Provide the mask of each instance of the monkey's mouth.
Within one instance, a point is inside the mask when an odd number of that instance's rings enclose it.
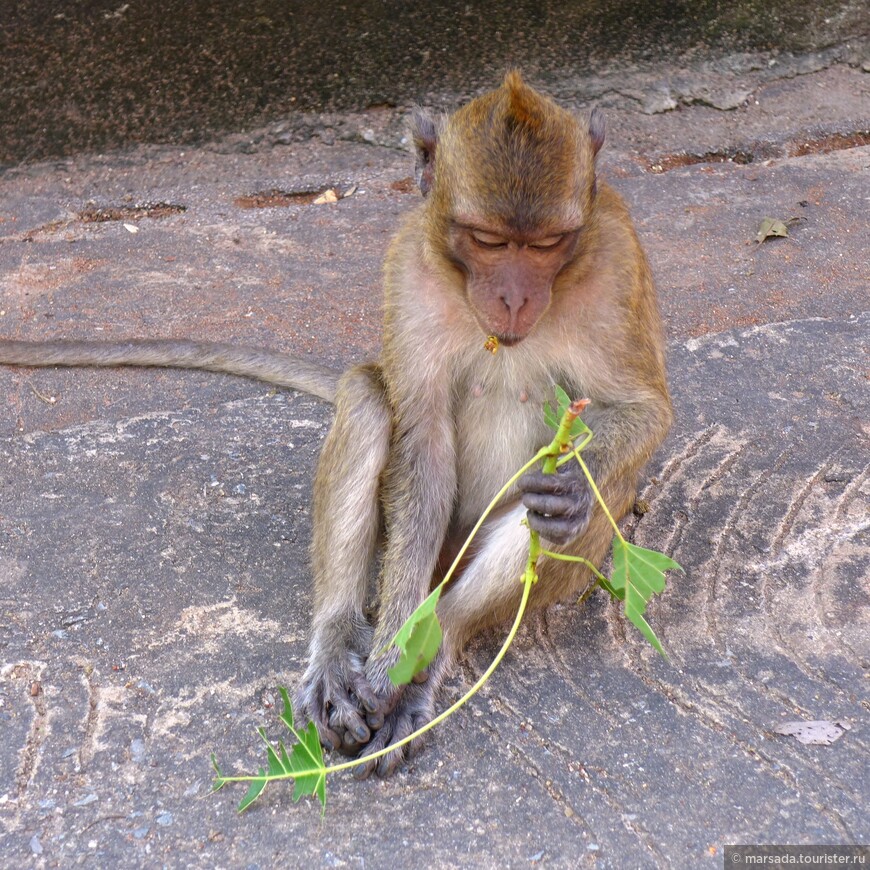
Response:
[[[502,334],[494,333],[495,336],[501,346],[510,347],[514,346],[520,343],[526,336],[509,333],[507,334]]]

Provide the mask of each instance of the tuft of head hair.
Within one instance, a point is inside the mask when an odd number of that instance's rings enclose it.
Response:
[[[501,223],[507,228],[524,232],[564,223],[580,222],[594,195],[594,168],[595,146],[588,128],[567,111],[526,83],[518,71],[512,69],[506,75],[500,87],[473,100],[449,119],[439,145],[439,165],[435,173],[436,199],[442,203],[447,212],[467,216],[484,215]]]
[[[511,70],[506,75],[501,87],[504,93],[505,111],[506,122],[514,125],[518,128],[525,128],[529,130],[538,130],[544,125],[545,117],[541,105],[546,103],[544,98],[522,80],[521,74],[515,70]]]

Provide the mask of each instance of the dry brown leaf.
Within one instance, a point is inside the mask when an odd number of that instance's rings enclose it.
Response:
[[[338,201],[339,197],[335,189],[330,188],[313,200],[313,204],[319,204],[334,203]]]

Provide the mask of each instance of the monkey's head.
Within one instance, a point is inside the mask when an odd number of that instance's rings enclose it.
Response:
[[[586,125],[523,82],[518,73],[510,72],[499,89],[479,97],[440,124],[419,111],[414,117],[414,138],[417,154],[417,180],[427,201],[427,234],[432,250],[451,264],[462,276],[466,300],[484,333],[496,335],[507,347],[526,338],[549,306],[556,276],[579,255],[581,235],[592,219],[596,195],[595,157],[604,140],[604,119],[595,111]]]

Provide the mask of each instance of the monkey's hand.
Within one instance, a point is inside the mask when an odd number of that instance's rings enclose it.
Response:
[[[586,528],[590,519],[595,499],[579,465],[575,462],[567,462],[558,468],[554,474],[545,474],[539,470],[529,471],[520,478],[517,485],[522,494],[522,501],[527,510],[527,517],[530,528],[552,543],[563,546],[578,537]]]
[[[314,722],[322,744],[328,748],[355,755],[360,745],[370,741],[372,731],[382,724],[384,716],[383,706],[364,675],[364,661],[361,655],[345,647],[338,651],[334,649],[329,653],[322,647],[318,651],[316,634],[310,662],[296,696],[294,706],[301,719]]]

